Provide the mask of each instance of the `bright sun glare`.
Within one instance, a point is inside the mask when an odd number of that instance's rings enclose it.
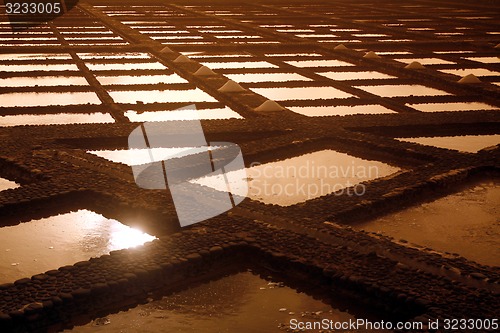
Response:
[[[128,248],[135,247],[143,244],[150,241],[153,241],[157,237],[152,236],[137,229],[133,228],[120,224],[114,225],[110,236],[109,245],[109,249],[110,251]]]

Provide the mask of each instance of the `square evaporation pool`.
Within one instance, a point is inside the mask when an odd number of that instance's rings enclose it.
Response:
[[[498,57],[466,57],[465,59],[478,62],[487,64],[492,63],[500,63],[500,58]]]
[[[269,82],[281,82],[304,81],[313,81],[313,80],[304,76],[294,73],[247,73],[243,74],[225,74],[228,78],[240,83],[246,83]]]
[[[125,116],[132,122],[145,122],[166,121],[189,120],[194,120],[198,119],[203,120],[230,119],[242,119],[244,118],[228,107],[223,108],[213,109],[204,109],[196,110],[196,115],[194,118],[191,110],[179,110],[151,111],[139,112],[131,110],[125,112]]]
[[[360,72],[321,72],[316,74],[324,76],[333,80],[345,81],[346,80],[361,80],[382,79],[386,79],[397,78],[394,76],[374,71],[362,71]]]
[[[470,74],[474,74],[474,75],[479,77],[486,76],[496,76],[500,75],[500,72],[488,70],[489,69],[479,68],[474,68],[472,69],[447,69],[439,70],[440,72],[450,74],[457,75],[461,77],[463,77]]]
[[[108,150],[86,151],[89,153],[103,158],[115,163],[121,163],[130,166],[141,165],[154,162],[155,161],[160,161],[187,156],[207,151],[207,147],[177,147],[173,148],[161,148],[139,149],[130,149]],[[212,146],[208,149],[217,148]]]
[[[202,64],[212,69],[238,69],[261,68],[277,68],[279,67],[275,65],[268,62],[262,61],[257,61],[251,62],[247,61],[249,62],[203,62]]]
[[[420,111],[425,112],[432,112],[455,111],[483,110],[498,110],[499,108],[494,106],[483,103],[477,102],[454,102],[452,103],[436,103],[414,104],[408,103],[406,105]]]
[[[498,179],[487,181],[481,181],[467,187],[461,191],[427,203],[422,204],[370,221],[354,226],[358,229],[363,229],[367,231],[380,233],[393,237],[397,240],[403,239],[412,243],[427,247],[443,252],[457,253],[469,259],[485,265],[500,266],[500,226],[498,222],[498,204],[500,200],[500,183]]]
[[[2,178],[0,178],[0,191],[2,191],[10,189],[14,189],[20,187],[20,185],[15,182]]]
[[[347,93],[332,87],[281,87],[277,88],[252,88],[252,91],[273,100],[279,101],[290,100],[304,100],[327,99],[341,99],[345,98],[356,97],[354,95]]]
[[[131,85],[154,84],[174,84],[187,83],[189,82],[176,74],[165,75],[164,74],[160,75],[140,75],[136,76],[130,75],[106,76],[96,76],[97,80],[104,86],[109,85]]]
[[[362,114],[382,114],[395,113],[395,111],[389,109],[381,105],[357,105],[355,106],[316,106],[294,107],[288,107],[291,111],[305,115],[310,117],[319,116],[340,116]]]
[[[367,160],[331,150],[323,150],[312,153],[272,163],[256,165],[246,169],[247,178],[243,180],[248,182],[248,198],[268,204],[274,204],[284,206],[289,206],[336,192],[340,195],[345,194],[348,188],[354,186],[357,192],[366,188],[360,183],[388,176],[400,171],[402,169],[377,161]],[[217,177],[209,176],[194,180],[190,182],[210,187],[220,191],[228,191],[225,183],[218,181]],[[231,180],[237,178],[231,175],[242,170],[228,172],[227,178]],[[238,184],[230,184],[230,188],[237,188]],[[350,193],[354,192],[353,188]]]
[[[25,76],[27,77],[14,77],[0,78],[0,87],[31,87],[38,86],[42,87],[63,86],[88,86],[88,82],[84,77],[80,76],[41,76],[31,77]]]
[[[500,144],[500,134],[496,134],[492,135],[474,135],[452,136],[421,137],[413,138],[396,138],[397,140],[407,142],[415,143],[447,149],[456,150],[461,152],[476,153],[480,150]]]
[[[24,65],[19,64],[13,65],[6,65],[0,64],[0,72],[17,72],[40,71],[77,71],[79,70],[76,64],[32,64],[28,62]]]
[[[52,92],[18,92],[16,93],[12,93],[0,94],[0,105],[3,107],[20,107],[43,106],[64,105],[62,106],[71,105],[94,104],[102,104],[98,97],[94,92],[66,92],[62,93]]]
[[[126,52],[122,53],[77,53],[80,58],[84,60],[101,60],[106,59],[104,60],[117,59],[151,59],[151,58],[148,53],[138,52]]]
[[[155,62],[131,63],[88,63],[87,61],[86,65],[90,70],[95,71],[108,71],[119,70],[123,71],[134,70],[164,70],[168,68],[161,63]]]
[[[378,96],[385,97],[397,97],[420,96],[434,96],[451,95],[444,91],[420,85],[378,85],[376,86],[357,86],[357,88],[361,89]]]
[[[338,60],[332,59],[322,59],[320,60],[308,60],[288,61],[284,61],[288,64],[294,66],[303,68],[316,67],[337,67],[350,66],[354,66],[356,65],[350,63]]]
[[[423,65],[429,65],[450,64],[455,64],[454,62],[448,61],[442,59],[436,58],[398,58],[394,59],[394,60],[408,64],[409,64],[413,62],[418,62],[422,64]]]
[[[266,53],[265,56],[270,57],[289,57],[293,58],[298,57],[320,57],[323,55],[316,53]]]
[[[110,91],[109,93],[115,102],[129,104],[146,103],[144,104],[153,103],[164,103],[183,102],[187,103],[192,102],[218,102],[214,98],[198,88],[194,89],[184,90],[134,90],[133,92],[129,91]]]
[[[156,239],[155,237],[124,225],[117,221],[106,218],[99,214],[86,210],[78,210],[78,211],[31,221],[14,226],[0,228],[0,250],[3,254],[0,258],[0,283],[9,283],[21,278],[27,277],[63,266],[107,254],[111,251],[137,246]]]
[[[59,113],[57,114],[28,114],[12,115],[0,116],[0,127],[22,126],[29,125],[54,125],[77,124],[81,124],[114,123],[114,120],[110,114],[104,113],[91,113],[87,114],[79,113]]]
[[[55,60],[72,60],[70,54],[64,53],[24,53],[20,54],[0,54],[0,60],[24,60],[28,61],[37,60],[48,60],[46,59]]]
[[[291,332],[290,319],[296,316],[302,321],[313,322],[318,320],[318,314],[323,320],[334,323],[354,321],[358,318],[365,318],[376,322],[376,317],[366,309],[338,298],[333,301],[333,305],[327,304],[304,293],[288,287],[285,282],[264,280],[257,274],[248,271],[222,277],[214,281],[206,282],[148,303],[139,305],[129,310],[107,315],[106,326],[99,326],[97,320],[82,326],[77,326],[65,332],[84,333],[100,332],[104,333],[135,332],[160,332],[167,326],[171,332],[203,332],[207,333],[224,332]],[[359,333],[369,332],[360,328]]]

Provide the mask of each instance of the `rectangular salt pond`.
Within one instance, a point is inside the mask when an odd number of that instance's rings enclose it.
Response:
[[[196,110],[196,117],[193,117],[192,110],[180,110],[158,111],[153,111],[139,112],[128,110],[130,111],[125,112],[125,116],[132,122],[161,121],[190,120],[200,119],[201,120],[228,119],[234,118],[243,119],[238,113],[227,107],[224,108]]]
[[[83,77],[79,76],[33,76],[31,77],[16,77],[0,78],[0,87],[25,87],[42,86],[46,87],[51,86],[87,86],[88,84],[87,80]]]
[[[396,112],[379,105],[358,105],[354,106],[317,106],[295,107],[288,107],[291,111],[305,115],[310,117],[317,116],[340,116],[360,114],[381,114],[394,113]]]
[[[354,226],[358,229],[380,233],[393,237],[397,240],[403,239],[415,244],[427,247],[443,252],[457,253],[469,259],[485,265],[500,266],[500,226],[498,222],[498,204],[500,200],[500,180],[495,180],[478,182],[462,191],[441,198],[431,202],[422,204],[367,222]]]
[[[80,58],[84,60],[101,60],[122,59],[151,59],[151,58],[148,53],[136,52],[127,52],[123,53],[77,53]]]
[[[110,114],[104,113],[92,113],[88,114],[78,113],[59,113],[57,114],[28,114],[12,115],[0,116],[0,127],[5,127],[29,125],[54,125],[75,124],[98,123],[113,123],[114,121]]]
[[[124,225],[115,220],[108,219],[99,214],[86,210],[79,210],[74,212],[31,221],[14,226],[0,228],[0,273],[0,283],[6,283],[13,282],[18,279],[27,277],[81,261],[107,254],[111,251],[137,246],[156,239],[155,237]]]
[[[289,61],[285,61],[286,63],[294,66],[303,68],[314,67],[333,67],[350,66],[354,66],[354,64],[338,60],[330,59],[332,60],[309,60]]]
[[[89,69],[94,71],[111,70],[164,70],[168,68],[161,63],[155,62],[148,62],[146,63],[86,63],[86,65]]]
[[[277,88],[252,88],[252,91],[273,100],[279,101],[290,100],[305,100],[324,99],[347,98],[354,97],[354,95],[347,93],[332,87],[294,87],[290,88],[286,87],[281,87]]]
[[[191,102],[218,102],[214,98],[197,88],[198,89],[182,90],[134,90],[133,92],[129,91],[110,91],[109,93],[116,103],[121,103],[137,104],[137,102],[148,103]]]
[[[413,62],[418,62],[422,64],[423,65],[428,65],[449,64],[455,64],[454,62],[448,61],[442,59],[436,58],[398,58],[394,59],[394,60],[408,64],[409,64]]]
[[[55,60],[70,60],[72,59],[70,55],[66,53],[23,53],[21,54],[0,54],[0,60],[25,60],[29,61],[34,60],[48,60],[46,59]]]
[[[423,112],[431,112],[454,111],[482,110],[496,110],[500,109],[494,106],[483,103],[475,102],[455,102],[453,103],[437,103],[415,104],[407,104],[408,106],[416,109]]]
[[[496,76],[500,75],[500,72],[488,70],[489,69],[479,68],[474,68],[472,69],[446,69],[440,70],[440,72],[457,75],[463,77],[470,74],[474,74],[474,75],[479,77],[484,76]]]
[[[383,97],[397,97],[420,96],[432,96],[451,95],[444,91],[420,85],[378,85],[376,86],[357,86],[357,88],[361,89],[373,94]]]
[[[340,299],[334,300],[336,305],[329,305],[306,294],[286,286],[283,282],[267,281],[252,272],[248,271],[233,275],[225,276],[217,280],[204,283],[148,303],[139,305],[129,310],[109,315],[104,319],[96,320],[84,326],[76,327],[66,332],[85,333],[157,332],[161,332],[165,327],[171,332],[202,332],[206,333],[235,332],[289,332],[293,330],[284,328],[290,326],[290,319],[298,317],[303,321],[318,321],[316,313],[320,314],[320,318],[334,322],[343,322],[356,321],[356,317],[377,320],[370,313],[363,313],[352,304],[339,303]],[[336,307],[344,309],[347,304],[349,310],[340,310]],[[360,333],[366,332],[363,328]]]
[[[94,104],[101,104],[101,103],[97,95],[93,92],[67,92],[63,93],[47,92],[34,92],[24,93],[18,92],[20,93],[12,93],[0,94],[0,105],[3,107],[19,107],[40,106],[63,105]]]
[[[172,84],[187,83],[189,82],[176,74],[169,75],[144,75],[136,76],[130,75],[108,76],[96,76],[97,80],[103,85],[129,85],[152,84]]]
[[[16,72],[39,71],[67,71],[65,70],[74,71],[78,71],[78,67],[74,64],[34,64],[18,65],[20,64],[12,65],[6,65],[0,64],[0,72]]]
[[[257,61],[253,62],[207,62],[201,63],[212,69],[230,69],[237,68],[235,69],[244,68],[275,68],[279,67],[275,65],[268,62],[262,61]]]
[[[316,74],[318,74],[334,80],[344,81],[347,80],[353,80],[376,79],[386,79],[395,78],[397,77],[386,74],[374,71],[364,71],[360,72],[320,72]]]
[[[476,153],[482,149],[500,144],[500,134],[496,134],[492,135],[474,135],[452,136],[421,137],[413,138],[395,138],[400,141],[416,143],[435,147],[455,150],[463,152]]]
[[[297,57],[315,57],[322,56],[321,54],[315,53],[266,53],[265,55],[268,57],[292,57],[290,58]]]
[[[87,151],[87,152],[106,159],[112,162],[125,164],[131,166],[146,164],[155,161],[162,161],[174,158],[182,157],[207,151],[207,147],[181,147],[177,148],[161,148],[139,149],[102,150],[94,151]]]
[[[331,38],[340,37],[334,34],[296,34],[295,36],[302,38]]]
[[[500,63],[500,58],[498,57],[468,57],[464,59],[475,61],[488,64],[489,63]]]
[[[249,198],[269,204],[275,204],[283,206],[289,206],[336,192],[340,195],[345,194],[346,188],[354,186],[360,191],[365,187],[359,183],[388,176],[401,170],[398,168],[378,161],[366,160],[331,150],[324,150],[276,162],[258,165],[246,169]],[[218,181],[218,177],[210,176],[200,178],[191,182],[210,187],[220,191],[227,191],[226,183]],[[232,171],[227,174],[230,183],[236,178],[231,174],[241,171]],[[231,188],[237,188],[238,184],[229,184]]]
[[[302,81],[312,81],[312,79],[306,77],[295,73],[246,73],[244,74],[225,74],[228,78],[240,83],[268,82],[279,82]]]
[[[18,184],[14,182],[0,177],[0,191],[17,188],[20,186]]]

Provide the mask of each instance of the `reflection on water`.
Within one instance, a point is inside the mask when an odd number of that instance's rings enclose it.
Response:
[[[3,107],[20,107],[39,106],[62,105],[94,104],[100,104],[101,102],[95,93],[91,92],[66,92],[62,93],[46,92],[32,92],[24,93],[18,92],[20,93],[12,93],[0,94],[0,105]]]
[[[450,95],[447,92],[440,90],[420,85],[379,85],[375,86],[358,86],[358,88],[362,89],[368,92],[379,96],[386,97],[393,97],[416,96],[429,96]]]
[[[498,57],[468,57],[464,59],[466,59],[478,62],[485,63],[500,63],[500,58]]]
[[[302,57],[317,56],[315,57],[321,56],[321,54],[315,53],[266,53],[265,55],[268,57],[293,57],[291,58],[298,57]]]
[[[448,61],[442,59],[436,58],[400,58],[396,59],[393,59],[401,62],[409,64],[413,62],[418,62],[422,64],[423,65],[427,65],[446,64],[454,64],[454,62]]]
[[[41,64],[11,65],[4,65],[0,64],[0,72],[14,72],[37,71],[65,71],[63,70],[77,71],[78,67],[74,64]]]
[[[281,87],[279,88],[251,88],[254,92],[261,95],[273,100],[281,101],[286,100],[302,100],[323,99],[346,98],[353,97],[353,95],[342,91],[332,87],[295,87],[291,88],[285,87]]]
[[[18,184],[12,181],[2,178],[0,178],[0,191],[2,191],[4,190],[18,188],[19,186]]]
[[[380,114],[393,113],[395,112],[380,105],[357,105],[355,106],[318,106],[296,107],[287,107],[292,111],[308,116],[333,116],[337,115],[339,116],[359,114]]]
[[[193,117],[192,110],[183,110],[161,111],[149,111],[143,112],[129,111],[125,112],[125,116],[131,121],[135,122],[158,121],[188,120],[200,119],[202,120],[217,119],[227,119],[234,118],[243,119],[240,115],[228,107],[218,109],[207,109],[195,110],[197,117]]]
[[[79,327],[75,327],[71,332],[80,333],[90,332],[94,333],[145,332],[167,332],[185,332],[224,333],[235,332],[249,333],[260,332],[286,332],[286,327],[292,318],[304,321],[312,321],[325,319],[333,322],[355,320],[355,316],[349,312],[336,309],[303,293],[290,288],[281,283],[269,282],[249,272],[245,272],[212,281],[171,295],[144,305],[140,305],[128,311],[114,314],[108,316],[109,324],[105,325],[98,325],[98,321]]]
[[[408,142],[448,149],[456,150],[464,152],[476,153],[482,149],[500,144],[500,134],[496,134],[494,135],[475,135],[453,136],[420,137],[416,138],[397,138],[398,140]]]
[[[474,102],[466,103],[468,102],[456,102],[454,103],[437,103],[415,104],[407,104],[407,105],[420,111],[427,112],[453,111],[478,110],[495,110],[499,108],[484,103]]]
[[[128,85],[151,84],[160,84],[162,83],[169,84],[185,83],[189,82],[176,74],[172,74],[170,75],[146,75],[134,76],[130,75],[108,76],[96,76],[97,80],[103,85]]]
[[[268,204],[275,204],[283,206],[289,206],[339,191],[344,190],[343,196],[348,194],[346,188],[354,186],[363,182],[386,176],[400,171],[400,169],[378,161],[366,160],[331,150],[324,150],[280,161],[254,166],[246,169],[248,185],[248,197]],[[211,187],[220,191],[227,191],[226,183],[218,181],[217,177],[209,176],[197,179],[192,182]],[[229,175],[238,171],[228,172],[229,182],[238,178]],[[229,188],[235,188],[238,184],[230,184]],[[361,185],[357,190],[361,191],[363,189]]]
[[[151,59],[149,55],[147,53],[135,52],[127,52],[123,53],[78,53],[78,56],[82,59],[86,60],[93,59]]]
[[[474,74],[476,76],[495,76],[500,75],[500,72],[488,70],[489,69],[479,68],[475,68],[471,69],[447,69],[439,70],[444,73],[457,75],[462,77],[470,74]]]
[[[298,67],[331,67],[350,66],[354,66],[353,64],[346,62],[338,60],[332,60],[334,59],[330,60],[311,60],[291,61],[287,61],[285,62],[289,64]]]
[[[306,77],[295,73],[246,73],[244,74],[225,74],[228,78],[241,83],[266,82],[277,82],[300,81],[312,81],[312,79]]]
[[[212,69],[226,69],[237,68],[235,69],[244,68],[275,68],[279,66],[277,66],[268,62],[262,61],[257,61],[253,62],[207,62],[201,63]]]
[[[500,180],[493,180],[478,183],[463,191],[439,199],[432,202],[423,204],[362,224],[356,227],[369,231],[382,233],[398,239],[404,239],[413,243],[432,248],[436,250],[457,253],[467,258],[483,264],[500,266],[500,230],[498,206],[500,199]]]
[[[360,72],[323,72],[318,74],[334,80],[353,80],[374,79],[381,79],[396,78],[395,76],[373,71],[364,71]]]
[[[52,86],[84,86],[89,85],[87,81],[84,77],[76,76],[38,76],[36,77],[18,77],[0,78],[0,87],[17,87]]]
[[[109,93],[116,103],[128,103],[132,104],[141,103],[158,103],[181,102],[218,102],[215,99],[200,89],[196,88],[197,89],[183,90],[134,90],[133,92],[127,91],[110,91]]]
[[[163,70],[167,68],[163,64],[156,62],[147,62],[145,63],[86,63],[86,66],[91,70],[97,71],[102,70],[153,70],[158,69]]]
[[[56,125],[73,124],[96,123],[113,123],[114,121],[110,114],[104,113],[92,113],[88,114],[74,113],[60,113],[56,114],[42,114],[38,115],[32,114],[10,115],[4,116],[0,116],[0,127],[18,126],[27,125]]]
[[[70,55],[65,53],[20,53],[16,54],[0,54],[0,60],[41,60],[54,59],[61,60],[70,60],[72,59]]]
[[[140,149],[105,150],[91,151],[87,152],[116,163],[122,163],[130,166],[150,163],[154,161],[161,161],[169,159],[181,157],[201,152],[204,152],[208,149],[205,147],[184,147],[180,148],[162,148]]]
[[[17,279],[30,276],[94,257],[98,257],[111,251],[141,245],[156,238],[137,230],[124,225],[115,220],[109,219],[88,210],[79,210],[79,211],[51,217],[20,224],[16,226],[0,228],[0,274],[0,283],[12,282]]]

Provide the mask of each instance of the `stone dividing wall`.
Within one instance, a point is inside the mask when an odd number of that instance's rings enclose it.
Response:
[[[119,8],[138,3],[131,1],[84,1],[69,14],[49,24],[62,45],[36,47],[36,52],[68,52],[90,83],[90,90],[98,93],[103,104],[66,107],[0,107],[0,115],[31,114],[52,114],[60,112],[109,112],[117,122],[110,124],[90,124],[54,126],[22,126],[0,129],[0,176],[21,182],[20,188],[0,192],[0,226],[8,226],[26,222],[36,217],[86,208],[129,225],[136,218],[144,221],[142,229],[161,238],[139,249],[124,250],[0,286],[0,332],[57,331],[148,300],[152,293],[159,296],[223,272],[222,267],[268,267],[280,273],[285,281],[296,281],[298,288],[314,281],[323,287],[326,294],[361,304],[387,318],[425,321],[429,318],[492,318],[498,315],[500,271],[498,267],[484,266],[453,254],[443,253],[379,235],[356,231],[348,225],[416,202],[426,195],[441,196],[479,176],[498,177],[500,151],[498,147],[472,154],[401,142],[393,139],[402,135],[423,135],[499,134],[500,118],[496,110],[427,113],[414,110],[404,103],[463,102],[481,101],[499,107],[499,91],[492,77],[475,86],[458,84],[454,76],[438,72],[439,66],[420,71],[403,70],[403,65],[391,59],[367,59],[355,48],[408,51],[423,56],[435,56],[432,51],[470,47],[480,55],[494,55],[495,35],[443,40],[428,32],[405,32],[373,22],[354,21],[352,15],[362,15],[369,8],[359,3],[331,2],[337,14],[332,17],[300,1],[242,4],[243,8],[276,12],[276,21],[336,23],[342,26],[392,34],[397,37],[415,39],[396,46],[364,40],[347,51],[334,50],[334,46],[279,33],[233,17],[224,17],[183,6],[188,3],[207,5],[201,1],[182,1],[172,4],[152,0],[147,3],[164,5],[179,15],[171,20],[182,26],[194,21],[223,24],[279,42],[267,45],[233,44],[223,41],[208,45],[175,44],[172,53],[161,53],[164,45],[103,12],[97,5],[115,5]],[[133,105],[115,103],[77,54],[85,52],[146,52],[173,72],[188,80],[189,84],[168,86],[173,89],[197,87],[216,98],[217,102],[197,103],[197,108],[229,106],[246,119],[212,120],[202,122],[208,141],[234,141],[242,148],[247,166],[256,161],[263,163],[276,161],[323,149],[331,149],[367,159],[375,159],[405,169],[399,176],[367,183],[368,192],[362,198],[325,196],[286,208],[247,200],[231,212],[190,228],[179,229],[169,191],[147,191],[136,188],[129,166],[112,163],[84,151],[95,149],[126,149],[128,135],[135,126],[122,114]],[[200,78],[193,75],[200,65],[199,61],[174,63],[181,51],[225,53],[243,51],[287,70],[292,69],[285,62],[266,57],[265,52],[319,52],[321,56],[356,63],[358,70],[377,70],[398,76],[390,84],[421,84],[448,91],[455,95],[385,98],[364,92],[353,84],[321,78],[312,69],[298,68],[296,72],[315,81],[316,86],[328,85],[359,96],[345,100],[285,101],[283,106],[380,104],[393,110],[395,114],[307,117],[290,111],[259,113],[253,109],[267,99],[249,90],[242,93],[222,93],[217,90],[228,79],[220,73],[212,78]],[[70,28],[81,32],[89,22],[103,25],[127,41],[129,45],[71,45],[58,30],[76,22],[83,26]],[[409,14],[385,0],[383,7],[379,1],[370,14],[382,19]],[[478,10],[485,15],[497,15],[493,4],[473,4],[454,2],[453,7]],[[136,105],[138,112],[179,108],[179,103]],[[494,29],[495,24],[461,20],[479,33]],[[455,21],[442,18],[436,13],[425,13],[446,28],[455,27]],[[71,92],[83,89],[67,87],[37,88],[33,91]],[[473,62],[448,55],[439,56],[470,68]],[[9,53],[28,52],[24,46],[12,44],[4,49]],[[210,5],[235,8],[227,1],[217,1]],[[130,85],[130,91],[144,89],[145,85]],[[499,70],[498,64],[485,64],[489,70]],[[254,87],[273,87],[274,83],[264,83]],[[247,73],[240,68],[226,73]],[[151,71],[137,71],[137,75],[148,75]],[[297,83],[287,83],[287,87],[301,86]],[[428,1],[412,1],[424,6]],[[18,88],[20,92],[34,89]]]

